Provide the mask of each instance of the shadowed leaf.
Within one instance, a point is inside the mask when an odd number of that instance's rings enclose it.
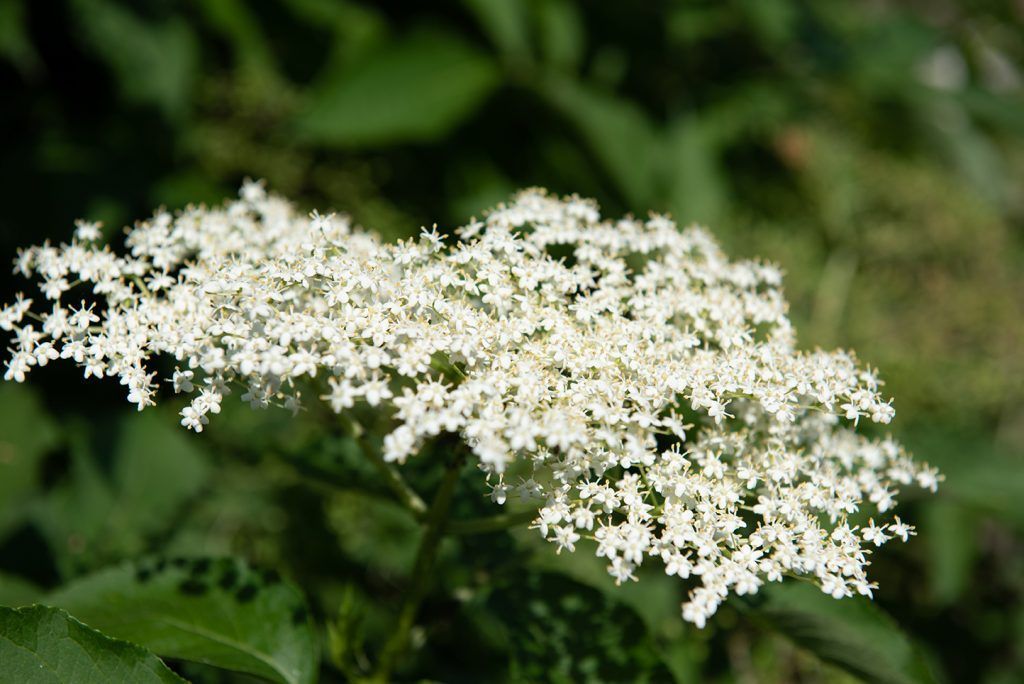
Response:
[[[235,559],[177,558],[157,559],[109,568],[71,583],[45,599],[45,603],[61,607],[105,633],[143,645],[162,656],[184,659],[253,674],[284,684],[300,684],[313,681],[318,661],[315,638],[302,594],[272,571],[260,572]]]
[[[136,645],[110,638],[73,618],[62,610],[40,606],[17,609],[0,608],[0,682],[15,684],[90,684],[98,682],[130,682],[134,684],[179,683],[184,681],[163,664],[157,657]]]

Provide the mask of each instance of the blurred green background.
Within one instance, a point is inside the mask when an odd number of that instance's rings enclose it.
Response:
[[[897,407],[896,432],[919,457],[939,465],[948,478],[936,498],[907,492],[901,514],[918,524],[920,535],[906,545],[890,545],[874,559],[877,599],[919,646],[939,682],[1024,682],[1024,4],[1018,1],[804,2],[773,0],[613,3],[530,0],[354,3],[325,0],[4,0],[0,5],[0,199],[0,254],[13,258],[17,246],[69,238],[76,217],[104,220],[108,237],[157,206],[220,201],[250,175],[308,208],[337,209],[389,237],[412,234],[425,223],[449,230],[525,185],[596,197],[607,214],[667,210],[681,223],[706,222],[733,255],[765,257],[782,264],[802,346],[852,347],[886,378]],[[376,492],[372,474],[342,438],[323,439],[313,417],[252,413],[230,405],[200,438],[176,429],[173,402],[138,417],[130,412],[117,385],[83,384],[74,368],[46,368],[29,387],[0,387],[0,604],[19,604],[62,582],[112,562],[152,553],[234,553],[279,570],[305,590],[323,634],[325,682],[359,671],[385,636],[414,554],[417,526]],[[620,591],[585,557],[556,559],[527,532],[448,541],[404,675],[446,681],[593,681],[830,682],[849,678],[731,602],[703,632],[684,625],[678,616],[679,586],[656,576]],[[438,474],[425,458],[408,467],[415,485],[428,493]],[[485,514],[490,506],[467,479],[459,512]],[[194,665],[180,668],[197,682],[248,681]],[[22,287],[3,269],[4,300]]]

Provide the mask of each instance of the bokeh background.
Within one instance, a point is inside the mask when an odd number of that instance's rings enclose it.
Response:
[[[75,217],[103,220],[108,237],[162,205],[172,208],[230,197],[248,175],[308,208],[337,209],[391,238],[436,222],[447,231],[526,185],[596,197],[608,214],[656,210],[708,225],[733,255],[762,256],[782,264],[802,346],[853,347],[886,378],[897,407],[896,432],[920,458],[939,464],[947,478],[936,498],[907,493],[902,511],[921,531],[908,545],[889,545],[874,561],[878,602],[910,636],[939,682],[1024,682],[1024,4],[1018,0],[575,2],[568,0],[472,0],[425,3],[312,0],[4,0],[0,5],[0,258],[13,257],[17,246],[70,238]],[[303,587],[324,630],[324,681],[341,681],[362,667],[385,635],[414,553],[417,527],[385,499],[345,439],[324,439],[312,419],[229,408],[200,438],[176,429],[173,406],[131,415],[117,385],[83,384],[73,368],[46,368],[29,387],[0,386],[0,603],[18,603],[98,566],[151,553],[237,553],[283,572]],[[849,677],[731,602],[703,632],[680,622],[677,585],[653,577],[621,592],[586,558],[556,560],[527,534],[501,534],[449,542],[416,635],[418,651],[404,673],[447,681],[600,681],[849,682]],[[427,493],[438,474],[425,462],[409,466],[415,485]],[[196,682],[246,681],[240,677],[182,665]],[[478,491],[459,500],[463,514],[490,510]],[[21,286],[4,268],[0,278],[5,301]]]

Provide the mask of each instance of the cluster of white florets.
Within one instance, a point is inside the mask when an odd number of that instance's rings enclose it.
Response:
[[[192,400],[181,412],[182,425],[200,432],[233,387],[255,407],[282,404],[297,409],[311,392],[339,414],[363,401],[389,420],[382,456],[400,464],[441,433],[457,433],[477,458],[500,504],[514,493],[540,502],[535,527],[561,549],[572,551],[581,537],[593,538],[617,582],[629,580],[647,559],[661,559],[667,573],[695,582],[682,616],[701,626],[730,593],[747,594],[788,574],[812,577],[833,597],[870,593],[867,548],[914,531],[898,519],[861,527],[847,520],[865,506],[882,516],[892,509],[900,485],[937,486],[937,472],[915,462],[891,439],[870,440],[853,432],[859,420],[889,423],[894,409],[879,394],[878,378],[846,352],[797,352],[777,269],[761,262],[729,262],[709,235],[699,227],[679,231],[669,218],[604,220],[592,201],[528,190],[463,228],[452,242],[432,229],[413,241],[386,244],[333,215],[303,215],[256,183],[246,183],[238,200],[216,209],[201,207],[159,213],[128,231],[125,255],[96,244],[101,231],[81,222],[70,245],[34,247],[19,254],[16,271],[37,280],[47,308],[37,312],[23,296],[0,312],[0,327],[14,335],[5,378],[22,381],[29,370],[59,358],[75,360],[87,377],[118,377],[140,410],[157,398],[156,358],[178,362],[167,383]]]

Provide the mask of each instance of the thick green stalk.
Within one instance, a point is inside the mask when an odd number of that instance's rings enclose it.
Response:
[[[464,458],[460,453],[447,467],[441,484],[426,515],[423,534],[418,548],[410,585],[404,598],[396,626],[381,652],[376,670],[370,680],[376,682],[388,682],[394,668],[408,646],[409,636],[421,603],[428,588],[441,539],[443,538],[450,507],[458,481]]]

